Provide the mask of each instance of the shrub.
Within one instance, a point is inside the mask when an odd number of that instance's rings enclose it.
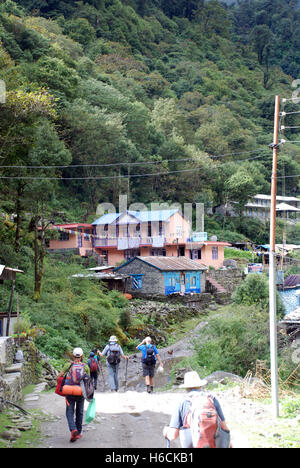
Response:
[[[218,314],[210,318],[206,327],[201,331],[200,338],[195,344],[199,366],[205,367],[208,373],[220,370],[244,376],[249,369],[254,369],[256,359],[263,360],[268,358],[269,345],[268,336],[269,336],[268,329],[269,324],[267,313],[255,306],[250,307],[242,306],[236,307],[232,305],[225,308],[223,314]]]

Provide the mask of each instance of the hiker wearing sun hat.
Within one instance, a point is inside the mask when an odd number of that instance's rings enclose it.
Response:
[[[215,441],[208,438],[214,439],[215,432],[213,433],[211,428],[204,428],[204,434],[200,434],[200,439],[202,436],[202,440],[199,444],[195,439],[195,433],[202,430],[199,423],[200,419],[205,422],[202,414],[209,413],[209,417],[206,421],[214,420],[214,422],[219,421],[222,426],[222,430],[229,434],[229,431],[225,421],[224,415],[218,400],[204,391],[204,387],[207,385],[207,381],[201,379],[196,371],[191,371],[184,374],[184,383],[179,387],[186,389],[187,392],[178,404],[173,412],[169,426],[164,427],[163,432],[164,437],[170,441],[174,440],[180,437],[181,448],[216,448]],[[197,413],[197,422],[193,424],[193,419]]]
[[[119,388],[119,379],[118,377],[119,365],[121,358],[128,359],[128,357],[124,355],[123,351],[121,347],[118,343],[118,340],[116,336],[112,335],[109,339],[109,342],[101,353],[99,353],[101,357],[107,356],[107,365],[109,376],[109,383],[111,391],[117,392]]]

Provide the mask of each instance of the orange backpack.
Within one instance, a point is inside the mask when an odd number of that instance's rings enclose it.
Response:
[[[194,448],[216,448],[216,441],[217,435],[221,428],[222,422],[213,403],[213,397],[209,395],[205,395],[195,392],[195,394],[186,398],[190,403],[190,408],[185,417],[184,427],[192,429],[191,430],[192,439]]]

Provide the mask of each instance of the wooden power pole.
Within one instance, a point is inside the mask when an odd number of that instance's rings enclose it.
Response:
[[[273,413],[275,417],[279,417],[278,388],[278,367],[277,344],[277,318],[276,295],[276,255],[275,251],[276,219],[276,208],[277,186],[277,164],[278,144],[279,126],[280,100],[279,96],[276,96],[275,101],[274,130],[274,135],[272,147],[273,149],[273,162],[271,188],[270,230],[270,241],[269,264],[269,309],[270,331],[270,346],[271,368],[272,405],[273,409]]]

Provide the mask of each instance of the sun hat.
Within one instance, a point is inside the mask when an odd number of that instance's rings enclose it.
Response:
[[[80,348],[75,348],[73,351],[73,356],[78,358],[82,356],[83,356],[83,350]]]
[[[118,341],[117,337],[113,335],[113,337],[112,335],[109,339],[110,342],[117,342]]]
[[[208,383],[207,380],[203,380],[201,379],[196,371],[190,371],[192,372],[187,372],[184,376],[184,382],[183,384],[178,387],[180,388],[196,388],[204,386]]]

